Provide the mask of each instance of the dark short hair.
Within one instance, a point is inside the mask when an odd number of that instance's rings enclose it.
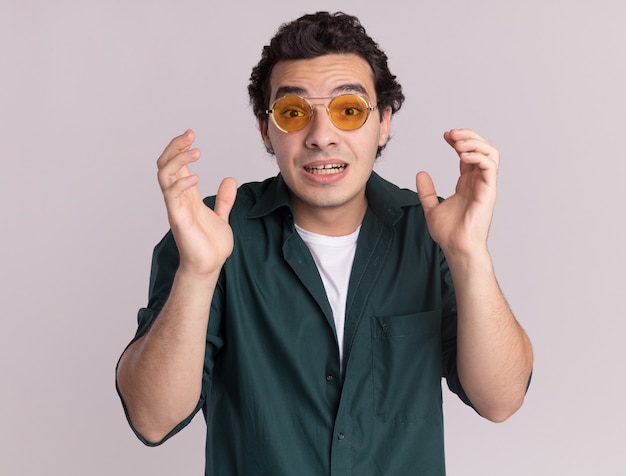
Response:
[[[273,68],[280,60],[308,59],[330,54],[355,54],[363,58],[370,66],[373,72],[378,109],[382,111],[391,106],[392,114],[399,110],[404,100],[401,86],[388,68],[388,58],[378,45],[369,35],[356,17],[340,12],[332,14],[325,11],[305,15],[291,22],[282,24],[268,45],[263,47],[261,60],[252,70],[248,87],[250,100],[255,116],[267,120],[265,112],[269,105],[271,91],[270,79]],[[382,148],[378,148],[379,156]]]

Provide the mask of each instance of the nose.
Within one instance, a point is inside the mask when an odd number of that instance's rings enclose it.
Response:
[[[338,145],[340,140],[339,129],[331,122],[326,104],[316,104],[311,107],[313,107],[313,116],[306,130],[306,134],[305,145],[309,148],[316,148],[322,150]]]

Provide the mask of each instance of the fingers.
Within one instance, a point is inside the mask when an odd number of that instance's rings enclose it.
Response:
[[[499,166],[500,157],[498,149],[497,149],[483,138],[473,131],[469,129],[454,129],[444,133],[444,138],[449,145],[455,149],[459,156],[463,164],[467,164],[476,165],[482,169],[490,169]]]
[[[416,176],[416,187],[419,199],[425,211],[425,212],[437,206],[439,202],[433,182],[429,174],[425,172],[419,172]]]
[[[195,188],[199,181],[199,177],[196,175],[191,175],[181,178],[172,183],[169,187],[163,189],[162,191],[164,199],[168,208],[173,210],[180,206],[180,202],[186,192],[188,193],[187,198],[198,201],[202,200],[199,190]]]
[[[444,132],[444,138],[450,145],[454,147],[455,142],[467,140],[472,140],[481,141],[488,144],[488,141],[483,138],[474,131],[470,129],[451,129],[451,130]]]
[[[157,161],[158,179],[169,212],[176,214],[178,210],[190,203],[201,204],[202,198],[196,186],[199,181],[199,177],[189,172],[189,164],[197,161],[201,155],[199,150],[191,147],[195,138],[194,132],[190,129],[181,135],[174,138],[168,145]],[[236,181],[232,178],[225,178],[220,185],[216,196],[215,213],[223,220],[227,221],[236,197],[237,189]]]
[[[161,155],[157,161],[157,173],[159,184],[163,192],[170,188],[179,180],[183,178],[188,178],[187,182],[197,180],[192,178],[188,168],[189,164],[196,161],[200,158],[200,151],[197,149],[191,149],[195,135],[192,130],[187,130],[185,133],[173,139]]]
[[[157,161],[157,167],[161,168],[166,163],[174,156],[189,149],[195,139],[195,134],[190,128],[182,134],[174,138],[165,149]]]

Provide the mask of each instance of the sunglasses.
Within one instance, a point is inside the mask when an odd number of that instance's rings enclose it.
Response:
[[[371,105],[365,98],[354,94],[344,94],[332,98],[329,104],[314,104],[324,106],[331,121],[338,128],[345,131],[350,131],[358,129],[366,123],[371,113],[377,107]],[[314,116],[314,107],[307,98],[291,95],[277,99],[265,113],[271,116],[272,120],[278,129],[285,133],[294,132],[304,129]],[[308,98],[318,100],[329,98]]]

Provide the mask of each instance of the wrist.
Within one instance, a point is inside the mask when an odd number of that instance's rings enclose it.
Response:
[[[220,269],[214,270],[203,270],[190,266],[186,266],[181,263],[178,268],[175,274],[175,281],[183,283],[189,286],[199,285],[200,286],[214,285],[218,278],[219,277]]]
[[[451,272],[454,275],[472,276],[477,277],[486,273],[493,273],[493,263],[489,252],[486,247],[478,247],[470,251],[471,250],[443,250],[447,262]]]

